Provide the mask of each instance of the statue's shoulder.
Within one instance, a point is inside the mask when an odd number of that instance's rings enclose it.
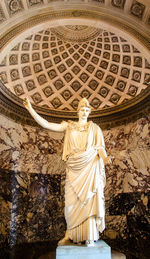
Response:
[[[62,124],[65,129],[68,127],[68,122],[63,120],[61,123],[61,126]]]
[[[76,128],[77,126],[77,122],[76,121],[68,120],[68,129],[70,129],[71,130]]]
[[[77,126],[77,122],[69,120],[67,121],[62,121],[61,124],[65,131],[68,130],[66,131],[71,130],[72,130],[76,128]]]
[[[91,126],[98,130],[98,129],[101,130],[100,126],[92,121],[89,121],[90,126]]]

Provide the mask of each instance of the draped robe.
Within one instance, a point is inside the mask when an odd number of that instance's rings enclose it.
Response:
[[[65,192],[65,217],[67,224],[67,229],[69,233],[69,238],[76,242],[80,242],[86,240],[98,240],[99,236],[99,231],[102,232],[105,227],[105,211],[104,196],[105,176],[105,172],[103,158],[99,156],[99,150],[102,149],[105,151],[105,147],[103,135],[101,130],[98,125],[90,121],[85,126],[79,127],[77,123],[69,120],[65,136],[63,154],[63,160],[65,160],[67,165],[66,173]]]

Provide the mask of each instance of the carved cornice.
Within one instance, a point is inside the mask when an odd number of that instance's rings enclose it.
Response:
[[[76,9],[78,10],[69,10],[55,11],[51,11],[51,10],[46,13],[39,14],[25,20],[14,26],[10,29],[0,36],[0,51],[15,37],[27,29],[44,22],[49,21],[61,19],[67,19],[74,18],[89,19],[101,21],[111,25],[121,30],[125,31],[131,35],[136,39],[149,50],[150,50],[150,41],[149,37],[145,36],[138,32],[138,27],[137,29],[130,26],[126,23],[126,21],[120,18],[114,17],[104,13],[93,11],[86,10],[82,10]]]

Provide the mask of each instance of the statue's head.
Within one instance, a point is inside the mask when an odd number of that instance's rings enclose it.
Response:
[[[89,108],[89,114],[91,112],[91,108],[89,103],[87,99],[85,98],[83,98],[79,101],[77,111],[80,112],[78,111],[82,108],[80,107],[84,107]]]
[[[91,111],[91,108],[87,99],[85,98],[81,99],[81,100],[78,105],[78,110],[77,108],[79,120],[83,120],[86,121]]]

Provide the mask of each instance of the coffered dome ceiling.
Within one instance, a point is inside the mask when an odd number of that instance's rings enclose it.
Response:
[[[126,33],[121,34],[110,26],[94,26],[90,23],[75,21],[70,23],[50,25],[46,23],[40,27],[36,26],[36,30],[26,29],[17,40],[13,44],[9,43],[9,51],[5,52],[1,57],[0,66],[1,92],[1,104],[6,107],[6,104],[12,107],[9,115],[18,120],[22,117],[24,122],[29,122],[29,116],[23,108],[23,100],[28,97],[37,110],[44,115],[50,120],[56,120],[56,118],[76,118],[76,110],[79,100],[84,97],[88,99],[92,108],[92,117],[101,118],[104,124],[116,120],[116,114],[120,113],[121,119],[127,118],[129,113],[139,113],[139,106],[141,112],[145,102],[147,107],[147,99],[149,95],[150,71],[150,60],[143,47],[143,51],[136,39],[131,37],[126,37]],[[18,116],[14,109],[18,109]],[[2,49],[5,50],[5,45]]]

